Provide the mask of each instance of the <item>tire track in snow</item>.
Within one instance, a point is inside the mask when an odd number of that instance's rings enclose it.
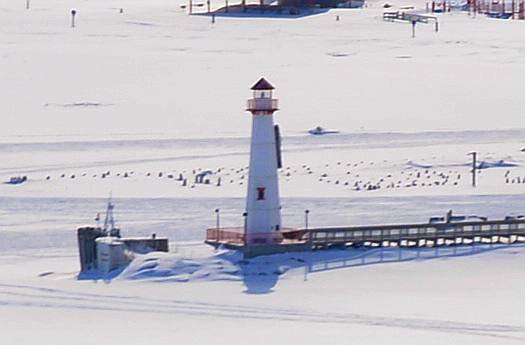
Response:
[[[306,309],[296,309],[274,308],[188,301],[146,298],[139,296],[127,296],[80,293],[62,290],[20,285],[0,284],[0,305],[7,307],[24,307],[81,310],[135,313],[174,314],[208,317],[218,317],[235,319],[273,320],[297,322],[332,324],[349,324],[379,327],[397,328],[414,330],[461,334],[495,338],[503,338],[521,341],[525,340],[525,327],[500,324],[493,324],[473,323],[414,318],[381,317],[363,314],[351,313],[320,312]]]

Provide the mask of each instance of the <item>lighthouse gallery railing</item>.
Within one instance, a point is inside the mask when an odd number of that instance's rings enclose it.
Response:
[[[247,101],[247,110],[267,110],[271,111],[279,109],[278,108],[278,100],[276,99],[264,98],[254,98],[256,99],[251,99]]]

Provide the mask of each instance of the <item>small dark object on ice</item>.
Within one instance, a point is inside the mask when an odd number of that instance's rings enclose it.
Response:
[[[27,181],[27,176],[17,176],[15,177],[11,177],[9,181],[5,182],[7,184],[13,184],[11,185],[21,184]]]
[[[322,126],[318,126],[314,128],[309,130],[308,129],[308,133],[312,135],[322,135],[331,134],[335,134],[339,133],[339,131],[331,130],[327,130],[321,127]]]

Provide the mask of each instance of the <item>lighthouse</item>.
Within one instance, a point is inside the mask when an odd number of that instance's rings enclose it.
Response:
[[[262,78],[252,86],[253,96],[247,103],[247,110],[252,114],[252,127],[248,185],[246,205],[245,224],[246,245],[276,244],[282,242],[281,225],[281,210],[278,180],[278,169],[281,165],[279,128],[274,124],[273,115],[278,109],[278,101],[272,97],[274,88],[266,79]]]

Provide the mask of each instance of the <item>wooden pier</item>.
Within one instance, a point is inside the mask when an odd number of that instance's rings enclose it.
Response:
[[[260,245],[266,250],[259,250],[258,245],[246,245],[245,237],[242,232],[237,232],[234,236],[232,230],[208,229],[206,243],[216,247],[223,245],[227,248],[241,250],[248,256],[254,256],[289,251],[303,251],[324,249],[337,247],[341,248],[350,247],[368,247],[372,248],[389,247],[430,247],[502,243],[509,244],[525,242],[525,218],[508,217],[502,220],[491,220],[449,221],[412,224],[381,225],[346,227],[334,227],[288,230],[282,233],[283,237],[282,244]]]
[[[336,246],[351,246],[358,247],[362,246],[379,247],[405,246],[410,247],[428,247],[458,245],[481,243],[512,243],[525,241],[525,219],[504,219],[506,220],[430,223],[419,224],[385,225],[359,227],[323,228],[304,230],[304,238],[310,244],[312,249],[326,248]]]
[[[383,20],[392,22],[396,21],[415,22],[428,24],[430,20],[431,21],[437,22],[437,17],[432,15],[403,11],[385,11],[383,14]]]

